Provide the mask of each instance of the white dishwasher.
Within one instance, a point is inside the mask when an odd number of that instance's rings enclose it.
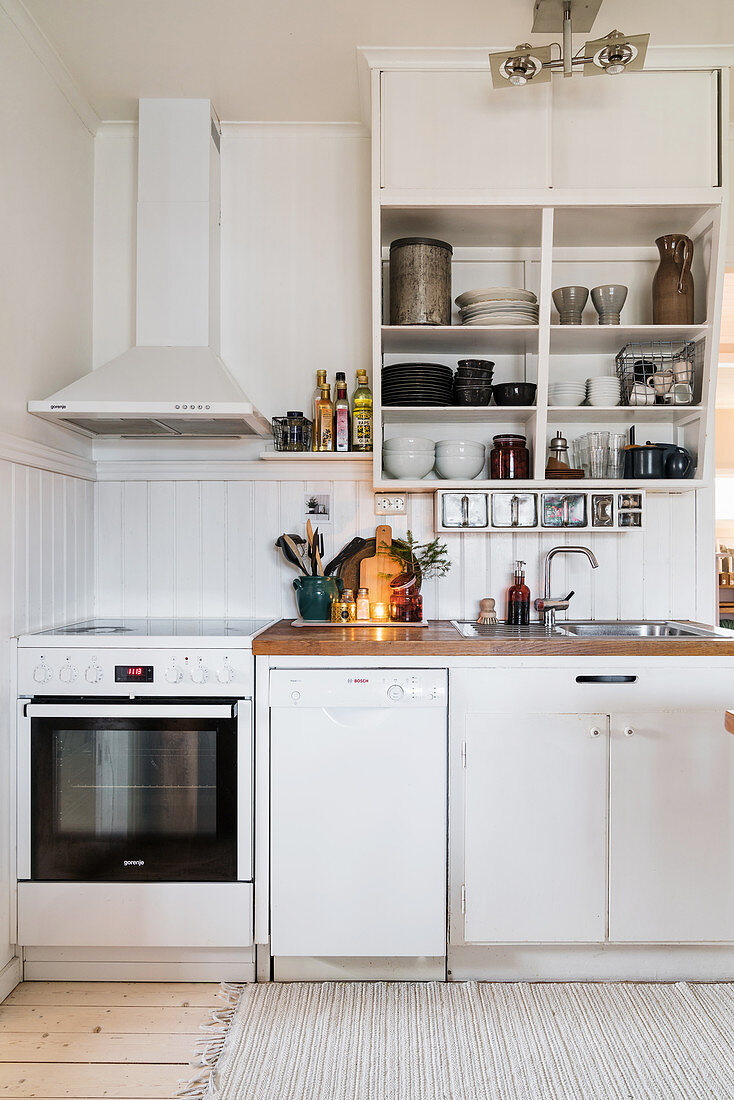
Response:
[[[271,729],[271,951],[274,956],[406,957],[446,955],[447,861],[447,671],[430,669],[273,670],[270,675]]]

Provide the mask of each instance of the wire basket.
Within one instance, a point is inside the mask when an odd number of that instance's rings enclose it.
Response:
[[[697,385],[700,379],[703,360],[703,341],[686,343],[663,341],[645,343],[631,343],[622,348],[616,357],[616,369],[621,385],[621,404],[636,406],[661,405],[692,405],[699,400]]]

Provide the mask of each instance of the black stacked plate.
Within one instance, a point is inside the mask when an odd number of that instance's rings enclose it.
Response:
[[[452,404],[452,393],[453,371],[449,366],[432,363],[401,363],[382,366],[382,402],[384,406],[446,406]]]

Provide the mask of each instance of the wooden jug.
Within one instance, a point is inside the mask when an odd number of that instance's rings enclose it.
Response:
[[[691,269],[694,247],[690,238],[681,234],[671,234],[659,237],[655,242],[660,252],[660,262],[654,277],[652,286],[653,302],[653,324],[694,324],[694,285]]]

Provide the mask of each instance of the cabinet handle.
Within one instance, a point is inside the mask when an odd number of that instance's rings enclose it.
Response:
[[[628,738],[634,736],[635,732],[634,728],[628,726],[623,729],[624,736]]]
[[[637,675],[577,675],[575,678],[576,682],[581,684],[590,683],[617,684],[629,684],[637,681]]]
[[[591,727],[589,730],[589,735],[593,738],[598,738],[601,734],[601,730],[597,727]]]

